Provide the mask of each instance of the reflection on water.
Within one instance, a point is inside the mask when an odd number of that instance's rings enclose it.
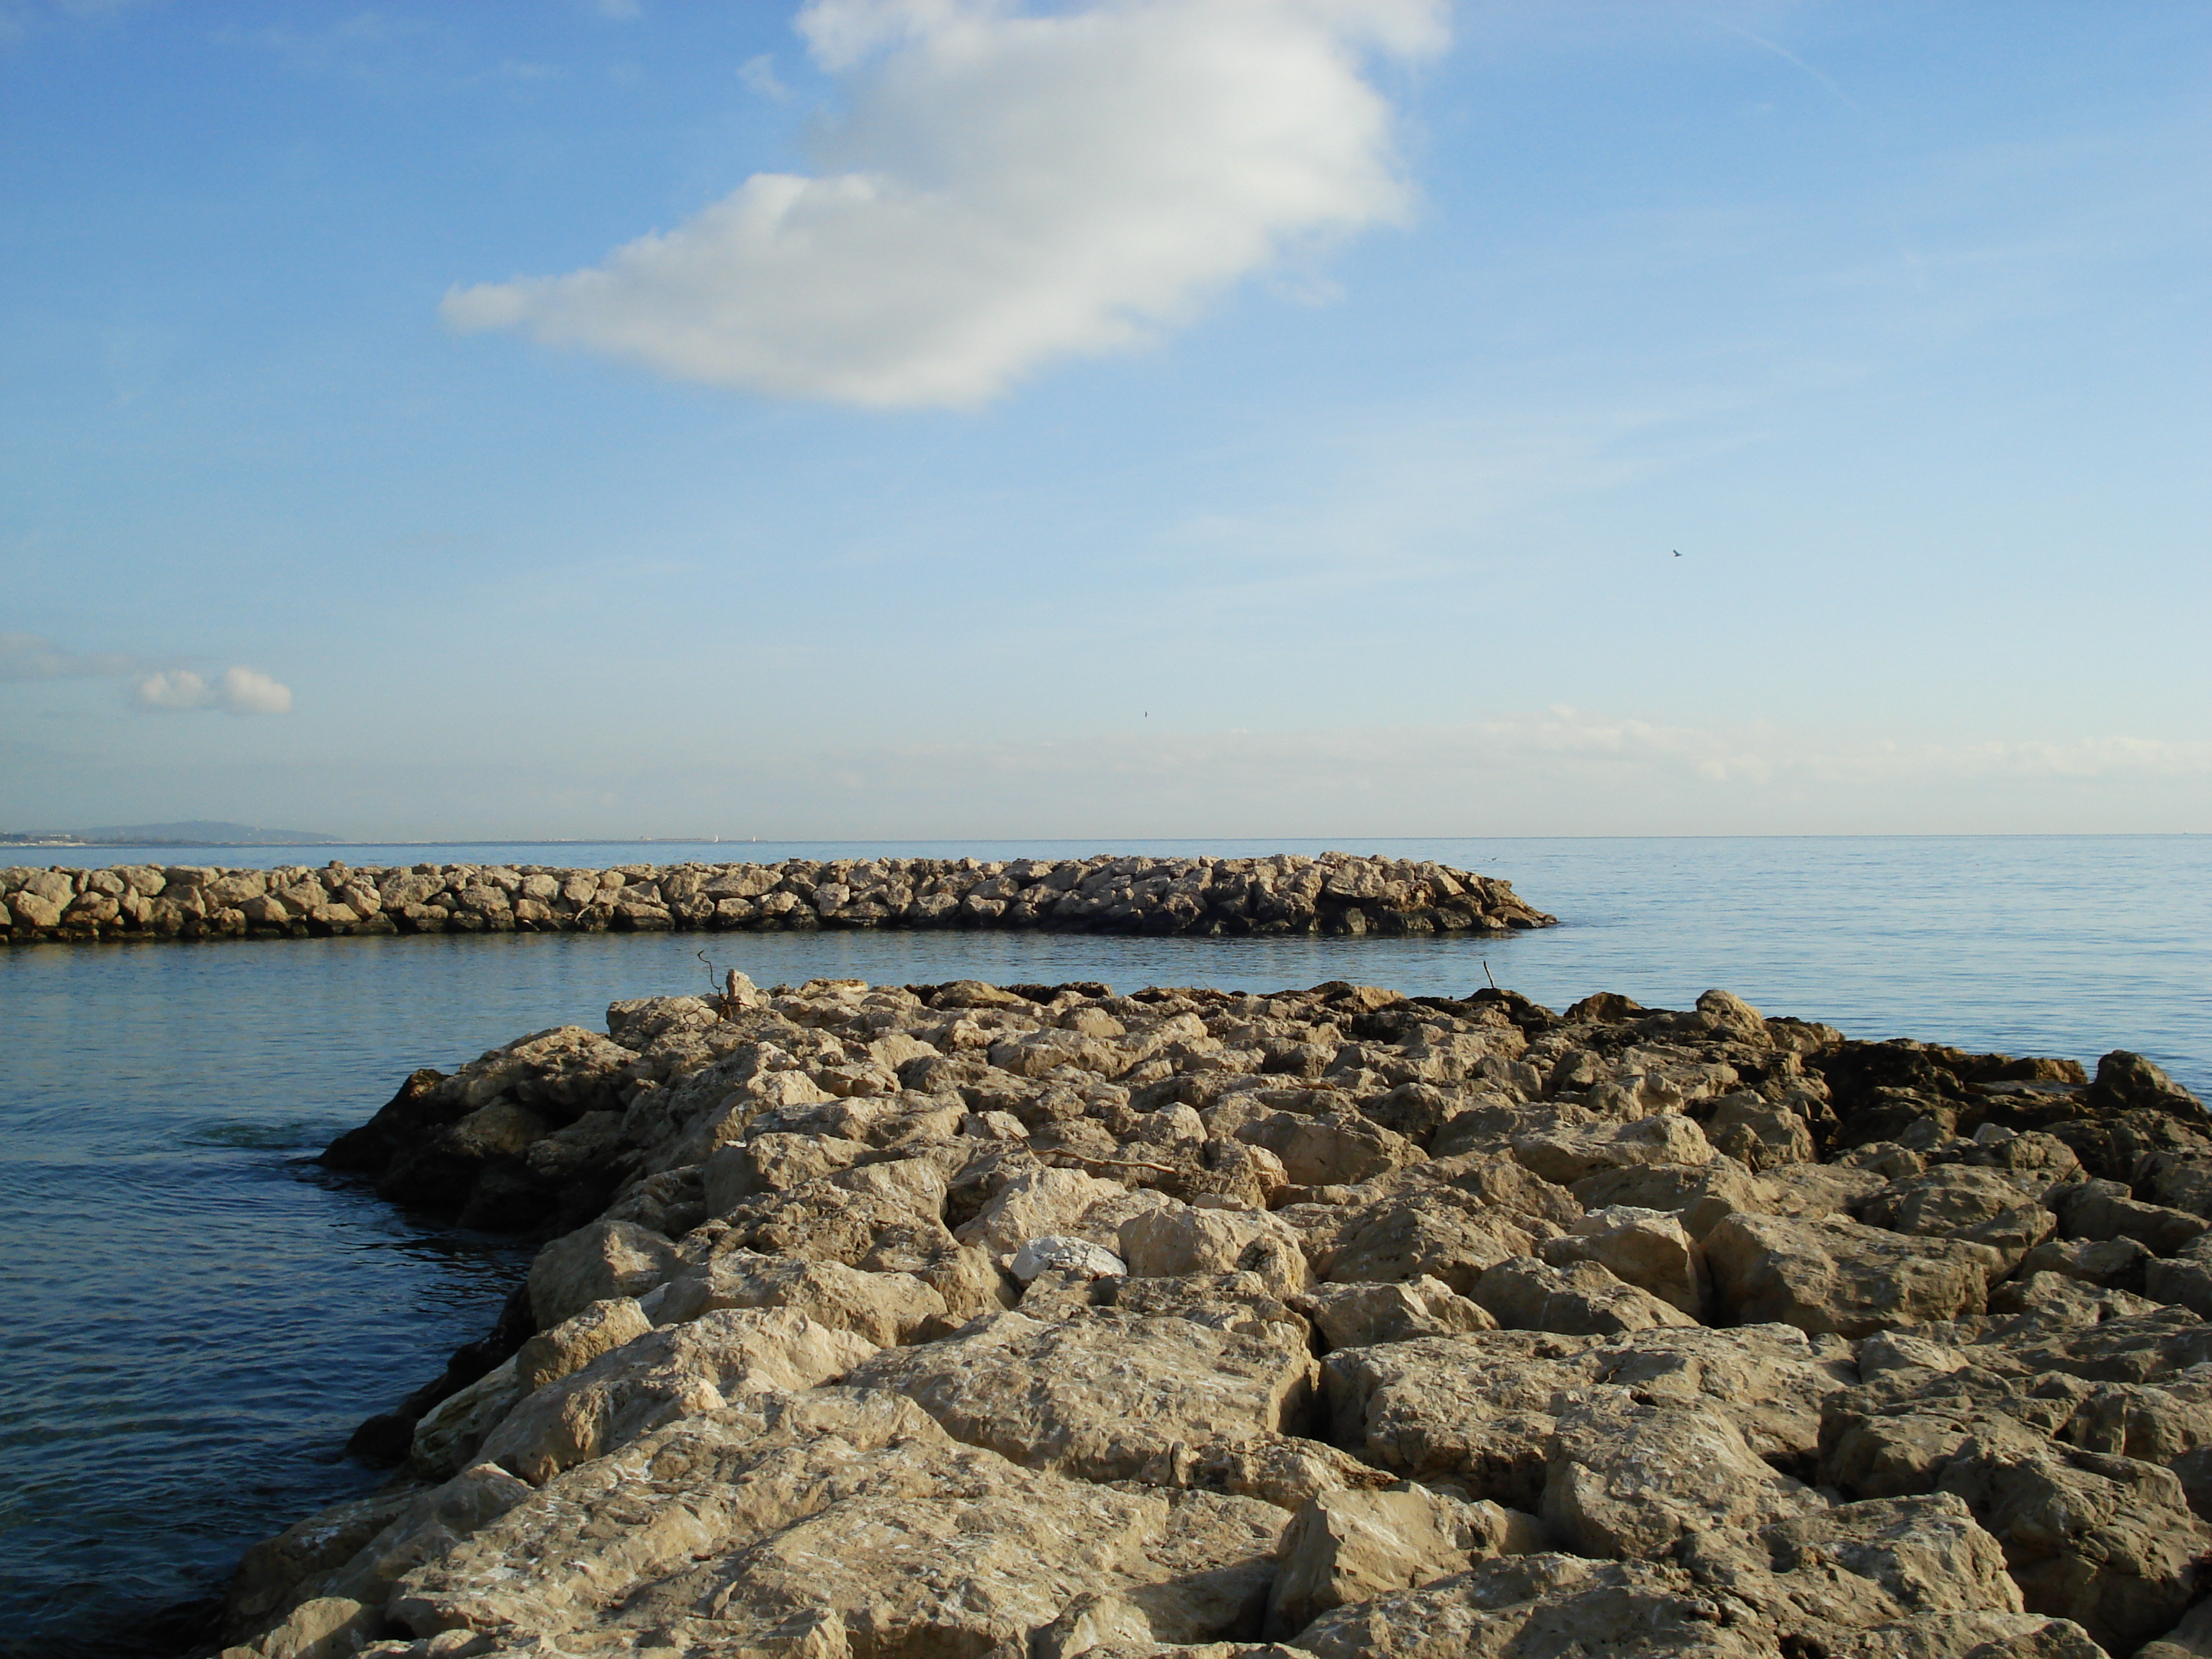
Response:
[[[338,1456],[351,1425],[438,1370],[446,1349],[482,1334],[520,1267],[520,1253],[498,1241],[421,1227],[301,1160],[366,1115],[417,1065],[451,1066],[526,1031],[570,1022],[597,1025],[611,998],[707,988],[697,950],[767,984],[824,975],[916,983],[961,978],[1281,987],[1345,977],[1419,993],[1464,994],[1492,976],[1555,1006],[1600,988],[1674,1007],[1720,984],[1771,1011],[1830,1020],[1858,1036],[1902,1035],[2089,1060],[2116,1045],[2142,1048],[2203,1093],[2212,1082],[2212,842],[2181,837],[1349,842],[1501,873],[1565,925],[1506,939],[1190,940],[985,933],[485,937],[0,950],[0,1238],[7,1241],[13,1304],[0,1328],[0,1652],[131,1652],[141,1612],[210,1591],[246,1544],[368,1481]],[[412,862],[434,858],[581,864],[831,853],[830,848],[712,848],[260,851],[251,861]],[[1026,843],[890,849],[1000,857],[1062,849]],[[246,854],[197,848],[167,861],[246,862]],[[1139,851],[1279,849],[1152,842]]]

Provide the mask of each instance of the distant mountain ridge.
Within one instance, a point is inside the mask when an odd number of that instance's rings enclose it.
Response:
[[[0,835],[0,845],[219,846],[301,846],[343,844],[341,837],[318,832],[264,829],[221,821],[187,821],[173,823],[92,828],[72,830]]]

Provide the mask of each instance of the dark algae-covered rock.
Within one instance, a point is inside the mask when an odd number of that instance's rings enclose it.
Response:
[[[734,975],[722,994],[617,1002],[605,1030],[538,1031],[447,1073],[422,1072],[325,1158],[398,1202],[538,1237],[544,1248],[493,1332],[356,1438],[391,1481],[250,1552],[229,1598],[229,1659],[519,1659],[522,1655],[911,1656],[1735,1656],[1805,1659],[2178,1659],[2212,1644],[2212,1120],[2154,1065],[2120,1050],[2095,1066],[1846,1036],[1713,991],[1677,1012],[1601,994],[1556,1012],[1507,992],[1420,1000],[1342,981],[1273,994],[1076,984],[755,987]]]

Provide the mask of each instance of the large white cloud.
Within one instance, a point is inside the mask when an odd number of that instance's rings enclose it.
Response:
[[[821,176],[761,173],[672,230],[640,238],[586,271],[454,289],[441,313],[458,329],[518,327],[542,342],[603,351],[678,377],[766,392],[877,405],[973,405],[997,395],[1025,370],[1061,356],[1109,351],[1142,340],[1301,239],[1345,234],[1403,214],[1407,193],[1393,162],[1390,106],[1364,73],[1371,54],[1413,58],[1444,44],[1443,0],[1102,0],[1033,15],[1009,0],[808,0],[798,24],[817,63],[851,81],[848,113],[823,141]]]

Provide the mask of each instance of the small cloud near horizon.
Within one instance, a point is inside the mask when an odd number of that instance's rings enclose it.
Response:
[[[127,653],[73,652],[42,636],[26,634],[0,634],[0,680],[28,681],[104,678],[126,683],[131,705],[143,711],[173,712],[208,709],[238,715],[278,715],[292,712],[292,690],[267,674],[241,665],[233,665],[211,679],[189,668],[156,666]]]
[[[1405,218],[1411,199],[1392,149],[1393,109],[1363,72],[1370,53],[1409,61],[1439,51],[1448,38],[1444,0],[1103,0],[1031,14],[1008,0],[807,0],[796,22],[817,64],[848,80],[849,103],[819,145],[833,169],[815,176],[762,173],[672,230],[641,236],[591,270],[453,289],[440,309],[455,330],[517,329],[543,343],[603,352],[672,377],[767,394],[880,407],[975,407],[1046,362],[1142,345],[1237,280],[1267,269],[1287,247]],[[757,58],[739,72],[756,91],[771,90],[773,66]]]

